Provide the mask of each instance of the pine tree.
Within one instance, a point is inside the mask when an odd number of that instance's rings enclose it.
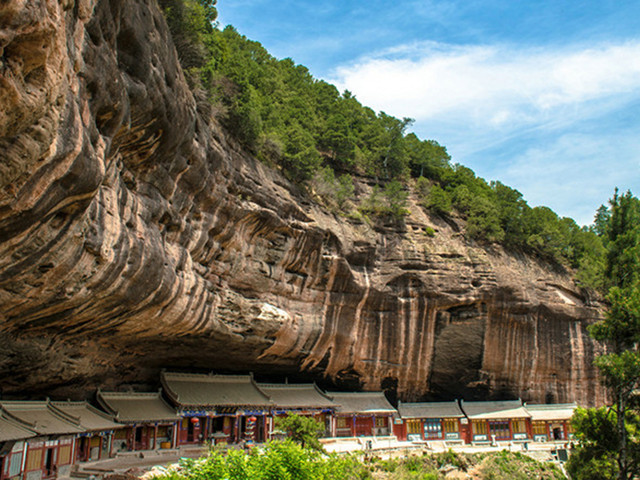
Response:
[[[610,213],[605,230],[608,234],[606,276],[610,288],[607,297],[609,308],[604,320],[593,325],[589,330],[592,336],[606,344],[610,353],[598,357],[595,362],[601,373],[605,385],[609,390],[614,403],[606,409],[579,410],[574,419],[577,437],[581,443],[576,454],[572,456],[568,466],[570,474],[577,479],[591,478],[596,465],[608,465],[619,480],[630,480],[640,475],[640,417],[634,401],[640,384],[640,285],[638,269],[640,265],[640,201],[629,192],[619,197],[617,189],[610,203]]]

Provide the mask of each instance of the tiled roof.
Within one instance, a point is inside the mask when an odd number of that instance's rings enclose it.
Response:
[[[571,418],[577,406],[574,402],[570,404],[525,404],[525,408],[531,416],[533,421],[544,421],[563,420],[567,420]]]
[[[228,406],[232,407],[249,406],[272,406],[270,398],[259,390],[252,377],[248,375],[224,375],[202,374],[190,374],[162,372],[161,380],[166,392],[170,399],[180,406],[186,407],[190,406],[219,407]]]
[[[451,401],[447,402],[435,402],[413,403],[399,403],[398,408],[399,414],[403,419],[410,418],[455,418],[464,416],[459,406],[457,401]]]
[[[149,422],[168,421],[173,422],[179,418],[177,412],[162,399],[160,392],[147,393],[119,392],[106,392],[98,391],[97,397],[100,404],[109,413],[119,422]]]
[[[328,394],[337,405],[336,412],[345,414],[356,413],[382,413],[391,414],[397,412],[387,400],[383,392],[332,392]]]
[[[47,401],[0,401],[0,407],[27,425],[29,429],[34,431],[40,435],[54,435],[80,433],[84,432],[79,423],[79,419],[56,409]]]
[[[322,392],[318,388],[315,384],[275,384],[257,383],[258,387],[271,399],[275,408],[336,408],[335,403]]]
[[[36,436],[35,432],[29,429],[27,425],[23,424],[17,419],[12,417],[7,413],[1,410],[0,411],[0,442],[20,440]]]
[[[461,408],[469,419],[496,419],[519,418],[529,418],[530,414],[523,408],[521,400],[511,400],[507,401],[503,401],[461,402]]]
[[[82,428],[87,431],[110,430],[123,427],[123,425],[112,421],[109,416],[93,407],[86,402],[74,402],[69,401],[65,402],[51,402],[54,407],[62,411],[68,415],[78,418]]]

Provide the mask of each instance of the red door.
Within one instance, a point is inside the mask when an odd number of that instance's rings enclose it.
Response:
[[[471,442],[471,433],[470,424],[468,423],[462,423],[460,426],[460,431],[461,437],[465,444],[470,444]]]
[[[374,420],[370,417],[356,417],[355,426],[356,431],[355,434],[357,436],[372,436],[373,428],[373,424]]]

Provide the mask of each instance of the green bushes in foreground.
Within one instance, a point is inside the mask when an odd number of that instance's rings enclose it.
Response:
[[[279,442],[270,442],[262,448],[254,449],[249,453],[239,450],[231,450],[227,453],[213,449],[208,456],[197,460],[182,459],[178,470],[171,471],[157,479],[163,480],[351,480],[372,478],[366,467],[351,456],[324,455],[316,450],[305,448],[289,440]]]
[[[470,455],[451,451],[437,454],[427,454],[383,460],[372,456],[326,454],[299,445],[290,440],[271,442],[248,453],[240,450],[231,450],[227,453],[213,449],[208,456],[197,460],[183,459],[178,469],[169,469],[166,474],[156,477],[156,480],[363,480],[371,479],[388,480],[436,480],[451,478],[449,474],[456,472],[456,479],[461,474],[471,478],[493,480],[523,480],[531,478],[550,480],[560,480],[566,478],[554,464],[539,462],[521,454],[503,451],[496,453]]]

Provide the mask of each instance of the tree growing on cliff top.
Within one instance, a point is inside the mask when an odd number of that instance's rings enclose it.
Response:
[[[640,201],[628,192],[620,197],[616,191],[610,203],[610,214],[604,227],[607,237],[607,252],[606,279],[610,288],[607,297],[609,308],[604,320],[596,323],[590,329],[590,334],[596,339],[604,342],[611,353],[599,356],[596,361],[605,385],[610,391],[615,404],[599,409],[579,409],[574,417],[573,422],[580,445],[570,460],[568,466],[569,472],[574,479],[615,478],[622,480],[630,480],[640,475],[640,419],[637,402],[634,402],[640,382]]]

